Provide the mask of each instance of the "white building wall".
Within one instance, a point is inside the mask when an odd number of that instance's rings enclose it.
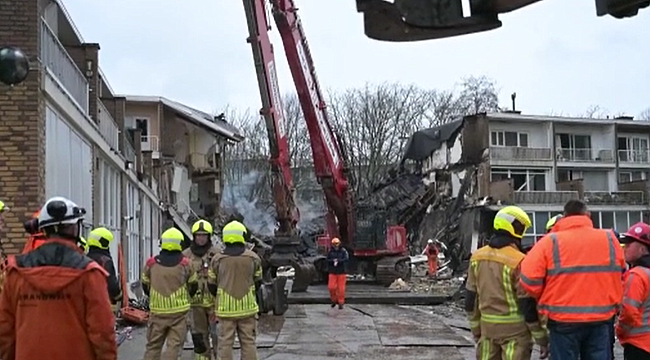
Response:
[[[93,159],[91,143],[74,130],[63,116],[55,110],[53,106],[46,104],[46,148],[45,193],[46,197],[61,196],[68,198],[86,209],[86,219],[84,223],[86,232],[92,225],[93,213],[93,202],[92,198],[93,188]]]
[[[140,229],[138,217],[138,213],[140,209],[140,192],[137,184],[133,183],[132,181],[128,181],[126,187],[126,213],[125,215],[127,226],[125,239],[127,244],[126,250],[128,282],[132,282],[138,280],[140,276],[140,270],[141,266],[140,257]]]
[[[615,145],[615,136],[614,125],[605,125],[601,126],[593,125],[579,125],[557,124],[555,126],[555,133],[557,138],[559,134],[588,135],[591,137],[591,146],[593,157],[599,156],[599,152],[602,150],[612,151],[612,157]],[[558,140],[555,147],[561,147]]]
[[[122,239],[121,222],[121,176],[120,171],[105,160],[101,158],[98,160],[98,172],[99,199],[98,197],[100,213],[98,217],[99,223],[96,225],[105,227],[113,233],[114,239],[110,247],[111,254],[117,263],[118,255],[118,248],[119,244]]]

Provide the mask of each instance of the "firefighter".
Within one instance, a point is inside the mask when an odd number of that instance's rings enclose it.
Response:
[[[79,240],[79,244],[78,244],[80,248],[84,254],[87,254],[89,249],[87,241],[83,236],[80,236]]]
[[[0,230],[4,230],[5,222],[4,216],[7,211],[9,211],[9,207],[2,201],[0,201]]]
[[[428,275],[434,277],[437,273],[438,259],[438,255],[439,251],[433,239],[429,239],[425,248],[422,252],[422,255],[427,255],[428,269]]]
[[[149,296],[149,304],[150,314],[147,332],[147,341],[144,360],[177,360],[181,353],[187,332],[187,315],[190,309],[190,297],[195,295],[198,289],[197,277],[191,268],[189,261],[183,256],[182,251],[183,234],[177,228],[170,228],[162,233],[160,241],[160,253],[148,259],[143,271],[141,280],[144,292]],[[167,349],[162,353],[164,343]]]
[[[213,257],[211,264],[211,268],[215,276],[211,285],[211,291],[216,297],[216,316],[219,320],[218,331],[217,351],[219,360],[233,360],[232,354],[235,334],[237,334],[241,347],[241,360],[257,360],[256,342],[257,316],[259,309],[256,299],[256,291],[261,286],[262,274],[261,260],[258,255],[246,248],[245,239],[247,228],[240,221],[231,221],[224,226],[222,232],[222,240],[224,244],[224,249]]]
[[[193,270],[197,273],[198,283],[198,290],[195,296],[191,300],[190,326],[194,348],[195,359],[198,360],[212,359],[210,342],[212,337],[212,339],[216,348],[216,334],[211,329],[211,320],[213,312],[214,302],[214,298],[211,294],[208,288],[208,284],[214,282],[214,274],[210,267],[211,261],[218,251],[211,241],[213,233],[213,227],[207,220],[198,220],[193,224],[191,229],[193,238],[189,248],[183,250],[183,255],[189,260]]]
[[[46,242],[31,252],[10,258],[5,287],[0,300],[0,353],[3,359],[37,360],[45,358],[53,360],[75,359],[80,360],[117,360],[117,348],[114,329],[114,321],[106,291],[106,271],[82,253],[77,244],[85,210],[66,198],[54,196],[44,204],[39,216],[39,229],[47,238]]]
[[[550,218],[547,222],[545,226],[545,229],[546,233],[550,233],[552,229],[561,218],[562,220],[563,215],[561,213]]]
[[[650,360],[650,225],[640,222],[631,226],[629,230],[623,234],[622,240],[626,243],[624,252],[625,260],[633,266],[629,271],[625,280],[624,295],[616,329],[616,333],[624,349],[624,356],[626,360]]]
[[[104,227],[99,227],[92,230],[89,234],[87,242],[88,250],[87,256],[96,262],[106,270],[108,274],[107,283],[107,289],[114,311],[117,311],[117,306],[122,296],[122,290],[117,275],[114,262],[110,250],[110,245],[114,239],[112,232]],[[122,304],[125,306],[128,304]]]
[[[524,233],[531,225],[530,217],[520,208],[515,206],[507,206],[497,212],[493,222],[494,233],[487,245],[477,250],[471,257],[466,287],[467,291],[465,309],[468,313],[471,331],[477,344],[477,360],[528,360],[532,356],[533,342],[540,346],[540,357],[544,360],[548,355],[548,333],[539,320],[535,300],[527,295],[519,283],[519,266],[525,255],[521,249],[521,239]]]
[[[622,249],[612,230],[595,229],[585,202],[578,200],[570,200],[564,205],[564,217],[553,227],[552,232],[543,237],[531,250],[522,262],[520,282],[529,294],[538,300],[540,312],[548,317],[548,328],[550,332],[550,352],[553,359],[575,359],[579,357],[583,360],[609,359],[611,351],[611,338],[614,316],[622,298],[623,289],[621,279],[621,273],[625,266]]]
[[[349,259],[349,255],[346,249],[341,246],[341,241],[337,238],[332,238],[331,245],[327,255],[328,274],[328,286],[331,302],[332,309],[338,305],[339,309],[343,309],[345,301],[345,292],[347,276],[346,273],[346,266]]]

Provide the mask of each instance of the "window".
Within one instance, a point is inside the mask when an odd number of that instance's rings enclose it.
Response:
[[[604,229],[614,229],[620,232],[626,231],[632,224],[639,222],[642,218],[642,211],[618,211],[614,212],[608,211],[592,211],[591,216],[594,227]]]
[[[528,147],[528,134],[521,132],[499,131],[491,131],[491,146],[496,146],[519,147]]]
[[[647,180],[647,173],[644,171],[621,171],[623,172],[619,172],[619,183],[625,183],[635,181]]]
[[[515,170],[500,168],[493,168],[491,172],[491,181],[501,181],[509,178],[513,180],[513,186],[515,191],[545,191],[546,179],[546,170],[541,170],[527,169]]]
[[[141,140],[142,142],[146,142],[148,141],[149,131],[149,122],[147,118],[136,118],[135,121],[135,127],[141,131]]]
[[[592,160],[591,137],[590,135],[581,135],[560,133],[556,135],[557,145],[560,149],[559,159],[563,160],[578,161],[587,161]]]

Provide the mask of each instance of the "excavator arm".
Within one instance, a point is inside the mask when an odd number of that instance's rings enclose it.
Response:
[[[297,13],[297,8],[292,0],[270,0],[274,19],[281,37],[287,59],[309,134],[316,176],[324,191],[328,212],[327,231],[329,236],[335,236],[340,237],[344,245],[350,245],[354,223],[352,207],[352,198],[346,178],[346,163],[342,152],[332,130],[326,109],[324,98],[319,85],[310,51],[302,25]]]

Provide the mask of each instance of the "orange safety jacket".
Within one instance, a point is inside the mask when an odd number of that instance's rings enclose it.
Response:
[[[561,322],[589,322],[604,321],[613,318],[622,299],[623,286],[621,280],[621,274],[625,266],[622,250],[617,238],[611,230],[594,229],[591,218],[577,215],[564,218],[553,227],[553,232],[543,237],[530,251],[521,263],[520,281],[523,287],[530,295],[538,300],[538,310],[551,320]]]
[[[23,248],[21,253],[24,254],[35,249],[43,244],[46,240],[43,234],[42,233],[38,233],[29,236]]]
[[[621,344],[629,344],[650,353],[650,269],[642,266],[636,266],[629,271],[625,284],[624,296],[616,330],[617,336]]]

